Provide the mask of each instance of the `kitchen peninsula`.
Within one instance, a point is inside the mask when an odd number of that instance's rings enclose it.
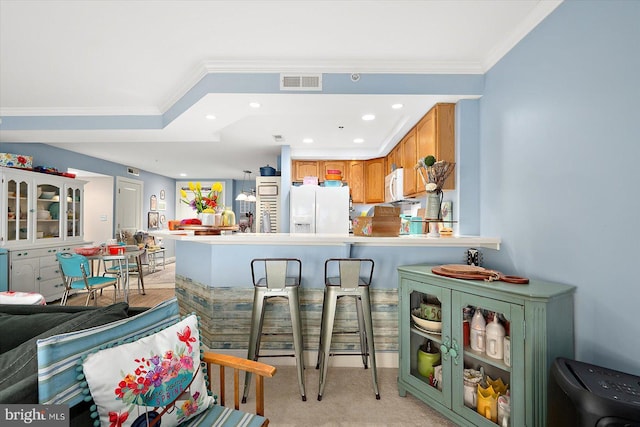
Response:
[[[188,232],[165,231],[152,233],[176,241],[176,292],[183,312],[197,311],[202,318],[204,343],[215,349],[246,349],[253,293],[250,263],[253,258],[280,257],[298,258],[302,261],[301,310],[306,350],[317,350],[323,290],[324,263],[327,258],[372,258],[375,263],[371,292],[372,296],[374,325],[377,352],[392,352],[392,357],[388,358],[392,365],[397,363],[398,335],[397,327],[398,281],[397,267],[401,265],[422,264],[461,263],[465,258],[466,249],[471,247],[498,250],[501,242],[499,238],[487,237],[449,237],[433,238],[422,235],[405,235],[397,237],[363,237],[350,235],[267,233],[236,233],[214,236],[196,236]],[[279,337],[265,337],[263,345],[265,349],[290,348],[290,336]],[[336,344],[346,349],[352,349],[354,344],[349,341]],[[355,319],[342,319],[346,325]],[[284,303],[282,313],[288,311]]]

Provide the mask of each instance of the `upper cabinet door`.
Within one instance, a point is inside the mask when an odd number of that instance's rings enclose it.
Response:
[[[74,186],[68,185],[66,189],[66,234],[67,238],[71,238],[75,237],[79,238],[83,237],[83,190],[82,186]]]
[[[431,155],[435,156],[437,160],[444,160],[453,163],[455,162],[455,134],[454,130],[455,118],[455,104],[437,104],[420,120],[416,126],[417,144],[417,159]],[[445,182],[443,189],[448,190],[455,189],[455,169]],[[424,192],[424,188],[419,188],[420,192]]]
[[[317,161],[309,161],[295,160],[292,162],[293,176],[293,181],[303,181],[304,177],[309,176],[314,176],[319,177],[319,169]]]
[[[349,164],[349,182],[348,182],[353,203],[365,203],[365,176],[364,161],[351,161]]]
[[[365,203],[384,203],[384,189],[385,167],[385,158],[377,158],[365,161],[365,180],[366,184],[365,191]]]
[[[3,233],[1,244],[23,243],[27,242],[31,237],[29,234],[32,230],[31,224],[33,220],[33,211],[31,197],[31,193],[33,185],[33,179],[27,179],[23,174],[15,174],[15,176],[5,176],[6,190],[3,192],[6,198],[0,205],[7,210],[6,220],[6,224],[2,227]]]
[[[343,160],[327,160],[321,162],[319,167],[320,171],[319,181],[325,181],[325,178],[329,170],[337,170],[341,172],[342,178],[343,181],[349,183],[349,171],[348,162]]]
[[[405,137],[401,142],[403,160],[404,176],[404,184],[403,193],[408,196],[414,194],[418,191],[417,184],[417,172],[415,168],[417,161],[417,148],[416,131],[415,126]]]
[[[53,183],[39,177],[36,181],[36,190],[37,194],[36,205],[36,240],[47,239],[60,239],[63,235],[63,225],[66,218],[66,214],[64,209],[65,203],[65,195],[61,184],[56,182]]]

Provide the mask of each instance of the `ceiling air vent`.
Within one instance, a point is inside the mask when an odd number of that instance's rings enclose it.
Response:
[[[322,91],[322,74],[280,74],[280,90],[317,91]]]

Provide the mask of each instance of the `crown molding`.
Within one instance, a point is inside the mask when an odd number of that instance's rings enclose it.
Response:
[[[546,0],[544,1],[539,1],[529,14],[513,32],[503,39],[498,45],[493,48],[483,63],[483,73],[486,73],[516,45],[542,21],[556,9],[564,0]]]
[[[40,117],[71,116],[157,116],[162,114],[157,108],[147,107],[132,108],[128,107],[119,108],[109,107],[64,108],[29,108],[18,107],[14,108],[0,108],[0,117],[20,116],[21,117]]]
[[[482,74],[482,64],[475,62],[453,62],[372,60],[358,61],[328,60],[301,60],[297,59],[285,60],[264,60],[260,61],[252,60],[213,60],[205,61],[203,65],[207,73],[231,72],[236,73],[256,73],[260,72],[269,73],[292,72],[325,73],[375,73],[398,74]]]

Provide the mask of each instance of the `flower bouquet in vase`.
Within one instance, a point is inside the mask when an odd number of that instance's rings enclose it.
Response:
[[[189,200],[187,192],[183,189],[180,190],[181,194],[181,201],[190,206],[197,212],[197,215],[203,225],[221,225],[216,223],[216,214],[219,216],[220,207],[218,202],[220,194],[223,190],[222,183],[218,182],[213,183],[210,188],[202,187],[201,182],[188,182],[189,189],[193,194],[193,199]]]
[[[439,224],[437,221],[442,219],[441,206],[443,198],[443,193],[442,188],[446,180],[453,171],[455,163],[444,161],[437,161],[433,155],[429,155],[424,158],[419,160],[415,167],[418,170],[427,193],[426,212],[426,219],[429,220],[429,231],[428,236],[435,237],[439,237]]]

